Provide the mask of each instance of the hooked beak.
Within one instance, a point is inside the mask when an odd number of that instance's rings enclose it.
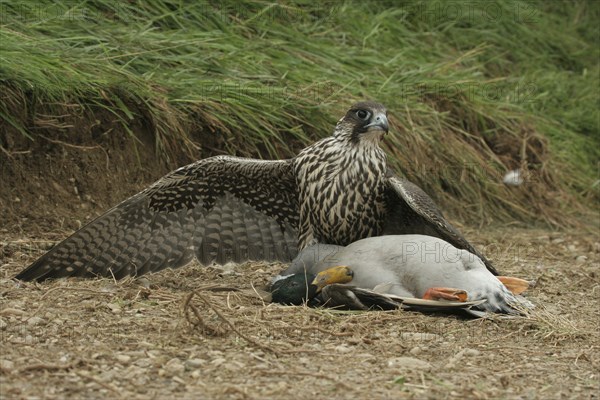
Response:
[[[388,120],[386,115],[382,113],[378,113],[373,116],[372,121],[372,122],[364,127],[368,129],[366,130],[376,129],[380,129],[384,131],[385,134],[389,131],[389,127]]]

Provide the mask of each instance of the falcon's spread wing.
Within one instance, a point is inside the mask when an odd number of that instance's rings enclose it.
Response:
[[[71,276],[112,276],[116,278],[183,266],[195,257],[201,263],[254,260],[291,260],[297,253],[298,208],[295,182],[290,160],[274,161],[253,160],[224,156],[218,156],[195,162],[170,173],[145,190],[131,197],[88,224],[57,245],[15,277],[22,280],[41,280]]]
[[[498,276],[497,271],[490,262],[480,253],[446,220],[437,206],[433,201],[421,188],[405,179],[390,174],[387,179],[388,183],[387,193],[388,211],[382,235],[411,234],[422,234],[440,238],[458,248],[466,250],[480,257],[490,272]]]

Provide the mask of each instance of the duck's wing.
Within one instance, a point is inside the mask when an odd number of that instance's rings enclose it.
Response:
[[[143,191],[129,198],[94,220],[58,244],[15,277],[27,281],[72,276],[113,276],[117,278],[183,266],[195,258],[203,264],[250,260],[275,260],[290,261],[297,253],[298,208],[295,181],[290,160],[266,161],[223,156],[218,156],[202,160],[173,171]]]
[[[438,237],[458,248],[466,250],[478,256],[484,263],[489,271],[495,275],[499,274],[492,264],[465,239],[444,217],[440,210],[431,198],[418,186],[407,180],[396,176],[390,173],[387,178],[387,189],[386,194],[388,211],[383,231],[383,235],[410,234],[421,234]]]
[[[488,316],[488,313],[477,309],[486,303],[486,299],[482,299],[462,302],[451,302],[440,300],[430,300],[410,298],[403,298],[399,299],[394,296],[391,297],[397,300],[402,300],[402,308],[409,311],[414,311],[424,313],[456,314],[470,317],[481,318]]]
[[[486,313],[472,313],[471,307],[476,307],[486,303],[485,299],[461,302],[455,302],[435,300],[427,300],[382,293],[376,291],[343,284],[331,284],[324,287],[319,296],[319,306],[349,310],[392,310],[399,309],[422,312],[449,313],[460,311],[466,311],[469,315],[480,317]]]
[[[368,310],[372,309],[387,310],[397,309],[401,307],[401,302],[393,300],[390,296],[367,289],[357,287],[343,284],[331,284],[324,287],[319,296],[320,305],[332,308],[336,308],[348,310]]]

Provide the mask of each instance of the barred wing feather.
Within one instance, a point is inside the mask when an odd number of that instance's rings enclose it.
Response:
[[[139,275],[167,268],[176,268],[187,264],[195,258],[202,264],[236,262],[248,260],[291,260],[297,253],[298,208],[295,182],[290,160],[272,161],[254,160],[224,156],[217,156],[193,163],[170,173],[145,190],[129,198],[94,220],[55,246],[18,275],[16,279],[41,281],[46,279],[73,276],[89,277],[98,276],[113,276],[118,279],[130,275]]]

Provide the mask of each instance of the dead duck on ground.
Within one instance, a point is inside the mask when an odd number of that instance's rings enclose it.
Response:
[[[346,246],[340,246],[317,244],[302,251],[289,267],[272,280],[271,289],[273,302],[298,305],[307,302],[310,306],[320,305],[350,309],[366,310],[374,308],[386,310],[400,308],[440,311],[464,308],[477,317],[487,312],[510,314],[516,314],[525,309],[529,309],[534,306],[520,294],[529,287],[529,282],[518,278],[493,276],[479,257],[465,250],[461,250],[438,238],[421,235],[390,235],[363,239]]]

